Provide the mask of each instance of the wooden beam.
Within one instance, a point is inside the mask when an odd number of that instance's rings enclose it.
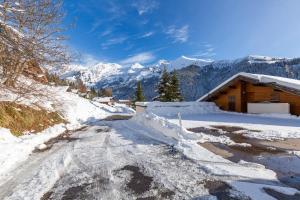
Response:
[[[246,91],[247,87],[246,88],[247,84],[245,81],[241,81],[241,95],[240,93],[241,97],[241,112],[246,113],[247,113],[247,89]]]

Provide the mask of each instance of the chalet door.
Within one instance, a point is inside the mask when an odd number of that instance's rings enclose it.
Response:
[[[231,111],[235,111],[236,105],[236,100],[235,96],[229,96],[228,99],[228,110]]]

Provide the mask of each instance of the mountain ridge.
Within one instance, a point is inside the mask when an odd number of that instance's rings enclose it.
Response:
[[[49,72],[56,73],[63,79],[72,80],[80,79],[89,87],[103,88],[112,87],[114,94],[117,98],[133,98],[137,81],[142,81],[142,85],[144,89],[145,96],[147,100],[151,100],[156,95],[155,91],[156,85],[159,79],[161,72],[164,67],[169,71],[176,69],[181,85],[181,90],[186,101],[195,100],[229,77],[239,72],[259,73],[278,76],[300,79],[300,58],[278,58],[266,56],[250,55],[239,59],[231,60],[222,60],[216,61],[193,58],[182,56],[172,61],[161,60],[157,64],[146,66],[139,63],[135,63],[127,67],[123,67],[116,63],[102,63],[89,67],[87,66],[73,65],[68,66],[64,69],[54,69]]]

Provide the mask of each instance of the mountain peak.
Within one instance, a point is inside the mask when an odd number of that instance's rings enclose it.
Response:
[[[266,56],[258,55],[250,55],[244,58],[244,60],[246,60],[250,63],[266,63],[270,64],[278,62],[284,60],[288,60],[287,58],[275,57]]]
[[[139,63],[134,63],[133,66],[132,64],[130,68],[133,69],[141,69],[145,67]]]
[[[195,58],[191,58],[184,56],[180,56],[180,57],[173,61],[169,63],[168,68],[170,70],[179,69],[192,65],[196,65],[200,67],[205,66],[212,63],[212,61],[211,60],[207,60]]]

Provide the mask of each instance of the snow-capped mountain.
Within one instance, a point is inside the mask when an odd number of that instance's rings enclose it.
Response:
[[[265,56],[256,56],[252,55],[240,59],[215,61],[190,58],[182,56],[172,61],[160,60],[157,64],[146,66],[136,63],[128,67],[124,67],[115,63],[102,63],[92,66],[72,65],[66,66],[61,69],[51,69],[50,72],[58,74],[62,79],[75,80],[79,77],[87,86],[95,86],[101,88],[111,87],[116,98],[128,98],[133,97],[137,81],[141,79],[146,99],[149,100],[156,95],[155,88],[162,70],[165,66],[169,72],[176,69],[181,85],[182,92],[185,100],[193,100],[197,99],[211,89],[231,76],[239,72],[259,73],[264,74],[300,79],[300,58],[291,59],[283,58],[276,58]]]
[[[159,76],[161,71],[163,67],[167,67],[168,71],[178,70],[191,65],[204,66],[209,64],[213,61],[209,61],[200,59],[194,59],[183,56],[171,62],[164,60],[159,61],[157,65],[144,66],[139,63],[135,63],[128,67],[122,67],[121,65],[114,63],[99,63],[95,65],[91,66],[86,66],[75,64],[68,65],[61,68],[56,68],[50,69],[50,73],[55,73],[59,75],[63,79],[74,81],[79,78],[88,86],[100,85],[105,86],[101,83],[105,82],[108,87],[110,83],[117,81],[121,83],[140,80],[154,76]]]
[[[189,58],[185,56],[182,56],[167,64],[168,69],[171,71],[175,69],[177,70],[192,65],[196,65],[200,67],[208,65],[212,63],[214,61],[201,59],[193,58]]]
[[[98,81],[114,75],[121,74],[122,66],[118,64],[114,63],[98,63],[98,64],[91,66],[86,66],[75,64],[67,65],[63,67],[49,69],[50,73],[54,73],[59,75],[61,79],[66,79],[71,81],[75,81],[79,77],[85,84],[90,85],[94,84]]]

